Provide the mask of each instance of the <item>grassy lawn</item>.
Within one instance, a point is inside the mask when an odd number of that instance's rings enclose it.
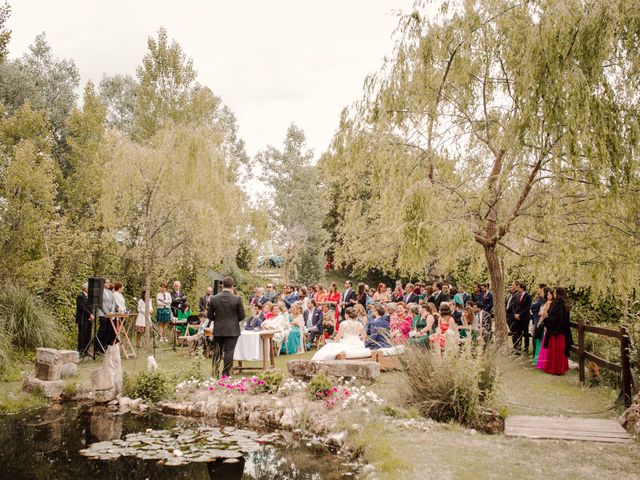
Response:
[[[640,478],[640,454],[638,443],[626,445],[574,441],[538,440],[479,434],[458,425],[433,423],[427,431],[401,425],[397,427],[387,423],[386,427],[365,430],[360,442],[365,444],[365,457],[376,466],[381,479],[408,478],[478,479],[485,478],[521,478],[553,475],[557,478],[570,479],[599,478]],[[612,389],[581,387],[575,370],[562,377],[547,375],[531,367],[518,358],[505,366],[503,387],[497,399],[498,407],[505,406],[508,414],[563,416],[583,416],[587,418],[616,418],[621,410],[609,410],[617,395]],[[390,405],[402,405],[402,377],[398,372],[381,375],[374,388]]]

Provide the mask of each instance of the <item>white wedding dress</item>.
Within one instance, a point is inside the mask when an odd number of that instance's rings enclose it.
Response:
[[[361,339],[360,334],[363,330],[362,325],[358,322],[351,320],[346,320],[340,324],[340,330],[342,334],[340,341],[336,342],[328,343],[315,353],[312,359],[317,361],[328,360],[335,360],[336,356],[341,353],[345,353],[347,358],[353,359],[358,358],[367,358],[371,356],[371,350],[366,348],[363,340]]]

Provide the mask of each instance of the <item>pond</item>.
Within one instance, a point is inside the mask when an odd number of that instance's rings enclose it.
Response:
[[[226,480],[243,479],[306,479],[311,480],[348,478],[354,475],[354,467],[345,460],[325,450],[311,448],[304,443],[281,445],[264,445],[232,463],[217,462],[193,463],[177,466],[164,465],[154,460],[145,460],[132,456],[122,456],[115,460],[92,460],[79,452],[97,442],[122,439],[131,434],[143,433],[150,429],[168,431],[182,429],[188,431],[213,426],[203,421],[159,415],[137,416],[131,414],[117,415],[105,409],[84,409],[74,406],[57,405],[47,410],[0,417],[0,478],[16,480],[38,479],[57,480],[90,478],[94,480],[139,479],[222,479]]]

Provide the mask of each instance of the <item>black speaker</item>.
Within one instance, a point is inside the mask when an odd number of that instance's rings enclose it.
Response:
[[[88,299],[89,303],[92,308],[101,308],[103,301],[103,293],[105,278],[97,277],[92,277],[88,279]]]
[[[216,295],[222,292],[222,281],[220,280],[214,280],[213,290],[213,294]]]

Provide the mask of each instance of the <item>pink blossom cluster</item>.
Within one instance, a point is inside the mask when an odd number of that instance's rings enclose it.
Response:
[[[338,403],[348,398],[352,393],[346,388],[334,386],[333,388],[327,389],[323,391],[322,390],[317,392],[316,395],[317,398],[323,400],[325,408],[329,409],[333,409]]]
[[[251,377],[244,377],[235,381],[224,374],[218,381],[209,386],[209,391],[213,391],[229,393],[238,393],[242,394],[247,393],[251,393],[252,391],[265,385],[265,381],[255,376]]]

